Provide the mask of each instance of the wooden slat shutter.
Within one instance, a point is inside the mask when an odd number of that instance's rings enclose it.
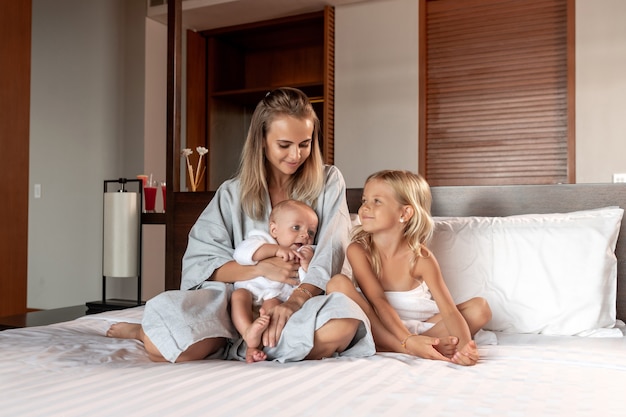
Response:
[[[574,161],[573,4],[572,0],[425,0],[420,11],[422,59],[420,98],[420,171],[432,185],[530,184],[575,182]]]
[[[324,99],[323,130],[322,135],[323,145],[322,145],[324,161],[327,164],[334,164],[334,103],[335,81],[335,9],[331,6],[325,6],[324,29],[324,58],[325,62],[324,67]]]

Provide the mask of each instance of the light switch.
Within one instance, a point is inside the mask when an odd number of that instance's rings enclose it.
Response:
[[[613,183],[626,183],[626,173],[614,173],[613,176]]]

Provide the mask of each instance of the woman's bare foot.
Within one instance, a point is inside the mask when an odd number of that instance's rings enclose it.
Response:
[[[141,340],[141,325],[136,323],[119,322],[111,325],[111,327],[107,330],[106,335],[108,337],[115,338],[134,339]]]
[[[440,340],[439,344],[433,347],[443,355],[449,358],[453,357],[457,350],[458,338],[451,336],[444,337],[440,337],[439,340]]]
[[[248,347],[246,354],[246,362],[252,362],[263,361],[266,359],[266,355],[263,351],[259,349],[263,332],[268,328],[270,321],[270,316],[262,313],[246,330],[242,336]]]

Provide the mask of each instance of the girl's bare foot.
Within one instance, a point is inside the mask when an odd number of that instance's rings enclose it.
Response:
[[[134,339],[141,340],[141,325],[136,323],[119,322],[112,324],[110,328],[107,330],[106,335],[108,337],[115,338]]]
[[[458,351],[455,354],[452,358],[452,362],[458,364],[468,366],[474,365],[478,362],[479,358],[479,353],[475,341],[471,341],[463,347]]]
[[[242,336],[248,347],[246,354],[246,362],[253,362],[262,361],[266,359],[265,353],[259,349],[263,332],[268,328],[270,321],[270,316],[262,313],[246,330]]]
[[[451,336],[444,337],[440,337],[439,340],[440,340],[439,344],[434,346],[436,350],[440,352],[443,355],[449,358],[453,357],[457,350],[458,338]]]

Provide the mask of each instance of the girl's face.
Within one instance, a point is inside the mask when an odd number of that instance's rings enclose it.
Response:
[[[395,227],[401,227],[400,219],[403,214],[403,207],[398,201],[392,188],[384,182],[376,179],[372,179],[365,184],[362,198],[362,202],[358,212],[359,217],[364,231],[371,233],[391,229]]]
[[[312,140],[314,125],[312,120],[308,119],[299,119],[289,116],[278,116],[270,125],[266,136],[265,147],[265,155],[268,161],[271,174],[278,177],[283,175],[288,176],[293,175],[309,156],[311,152]]]

